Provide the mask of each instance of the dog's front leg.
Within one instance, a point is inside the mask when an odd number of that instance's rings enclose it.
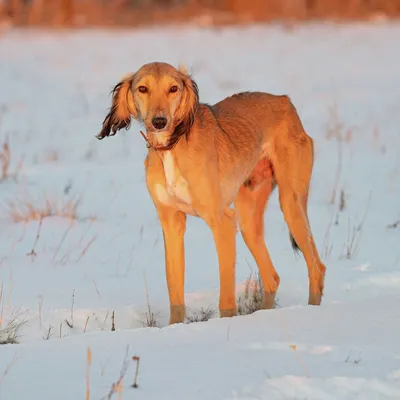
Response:
[[[184,236],[186,228],[186,214],[171,208],[158,207],[158,211],[164,238],[166,277],[170,302],[170,324],[179,323],[183,323],[185,319],[184,286],[185,265],[184,254]]]
[[[235,284],[236,243],[236,221],[234,211],[227,208],[223,214],[223,215],[216,218],[211,218],[207,221],[212,231],[218,256],[220,281],[220,299],[219,303],[220,317],[231,317],[236,315],[237,311],[236,305]]]
[[[184,236],[186,228],[186,214],[176,210],[173,206],[168,204],[169,200],[165,184],[165,176],[161,159],[152,149],[144,163],[146,171],[146,183],[159,217],[164,239],[166,276],[170,302],[170,324],[184,322],[185,318],[184,287],[185,262],[184,257]]]

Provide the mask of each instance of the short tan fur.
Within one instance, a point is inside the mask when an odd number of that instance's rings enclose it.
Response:
[[[280,280],[272,262],[264,240],[264,212],[271,192],[278,186],[280,205],[291,236],[293,247],[301,250],[307,263],[309,279],[309,305],[321,305],[326,268],[320,259],[311,231],[307,213],[308,195],[314,160],[313,140],[305,132],[295,107],[287,96],[256,92],[237,93],[211,106],[199,102],[198,86],[184,68],[177,69],[167,63],[153,62],[142,66],[138,71],[123,78],[113,90],[111,108],[103,123],[102,130],[97,137],[102,139],[130,126],[131,117],[144,124],[149,144],[148,154],[145,160],[146,184],[158,214],[164,236],[166,274],[170,301],[170,324],[184,322],[185,316],[184,284],[185,266],[184,238],[187,215],[201,217],[212,231],[218,256],[220,279],[220,291],[219,308],[221,317],[231,317],[237,314],[235,287],[236,233],[238,224],[245,242],[257,263],[264,288],[263,309],[273,308]]]

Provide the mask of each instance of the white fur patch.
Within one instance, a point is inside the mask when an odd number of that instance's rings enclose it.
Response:
[[[173,206],[178,210],[190,215],[194,216],[198,216],[196,212],[189,203],[179,202],[177,197],[172,195],[166,190],[164,186],[160,184],[156,184],[155,189],[155,194],[157,198],[163,205],[168,206]]]
[[[163,160],[164,170],[167,186],[171,186],[174,182],[176,173],[175,172],[175,164],[172,156],[170,152],[168,150],[163,156]]]
[[[171,203],[170,195],[168,193],[164,187],[160,184],[156,184],[155,187],[155,192],[156,196],[161,203],[165,205],[170,205]]]
[[[163,160],[164,170],[166,180],[167,190],[170,195],[175,197],[179,200],[189,205],[191,204],[191,198],[188,189],[188,184],[186,180],[181,176],[177,168],[173,158],[170,152],[165,152],[163,156]]]

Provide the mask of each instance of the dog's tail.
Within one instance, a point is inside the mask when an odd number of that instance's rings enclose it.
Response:
[[[291,245],[294,251],[297,253],[301,250],[294,238],[292,234],[290,232],[290,237]]]

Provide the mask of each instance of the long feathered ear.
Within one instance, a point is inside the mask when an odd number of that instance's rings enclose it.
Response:
[[[176,120],[178,125],[183,125],[189,129],[193,125],[195,116],[199,103],[199,94],[198,87],[196,83],[191,77],[185,67],[179,67],[179,71],[182,79],[183,85],[183,92],[180,104],[175,114],[174,119]]]
[[[112,95],[112,105],[109,112],[103,122],[101,132],[96,137],[100,140],[107,136],[113,136],[115,133],[123,128],[127,129],[130,127],[131,117],[137,118],[137,110],[133,99],[132,86],[134,78],[134,74],[130,74],[119,82],[114,88],[111,93]]]

